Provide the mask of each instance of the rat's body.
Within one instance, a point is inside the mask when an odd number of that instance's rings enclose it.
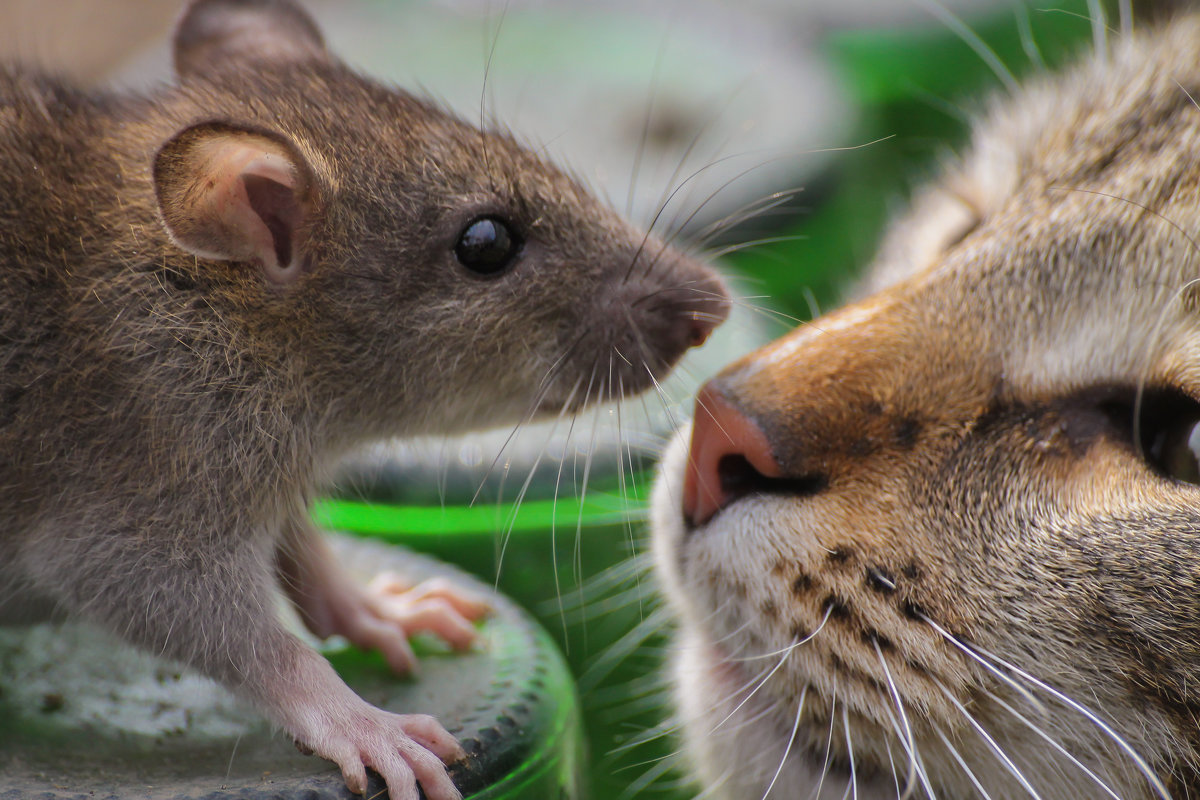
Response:
[[[379,647],[399,671],[412,665],[405,632],[431,628],[457,645],[468,644],[479,605],[436,587],[406,597],[394,586],[372,595],[346,582],[306,517],[323,470],[351,446],[377,437],[475,428],[581,405],[600,394],[641,389],[725,315],[724,291],[714,274],[629,229],[567,178],[504,136],[482,132],[421,101],[363,78],[329,57],[310,19],[285,2],[216,2],[194,4],[175,35],[180,84],[146,97],[81,92],[22,68],[0,70],[0,614],[27,620],[53,611],[82,615],[157,653],[185,661],[248,695],[305,747],[339,763],[352,789],[363,791],[366,765],[382,773],[395,797],[415,795],[411,768],[432,799],[456,796],[439,762],[457,756],[457,745],[431,718],[388,715],[357,699],[317,654],[283,629],[272,610],[281,584],[316,634],[342,633],[361,646]]]

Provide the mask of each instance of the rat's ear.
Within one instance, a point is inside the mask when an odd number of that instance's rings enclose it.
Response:
[[[174,62],[177,75],[185,81],[193,75],[208,73],[237,62],[256,61],[283,63],[330,60],[322,35],[311,17],[291,0],[193,0],[178,23],[173,42]]]
[[[154,161],[153,176],[159,212],[174,243],[199,258],[258,264],[272,284],[292,283],[306,268],[305,253],[300,252],[300,233],[314,212],[316,202],[314,182],[308,164],[290,142],[274,133],[238,127],[220,122],[207,122],[184,129],[161,148]]]

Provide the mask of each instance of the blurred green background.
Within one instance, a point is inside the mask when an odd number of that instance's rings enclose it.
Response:
[[[677,743],[670,726],[663,662],[669,655],[668,622],[649,577],[643,518],[653,464],[635,457],[619,478],[614,472],[591,475],[586,498],[572,496],[569,486],[530,489],[521,504],[477,502],[472,506],[408,503],[383,493],[364,502],[361,488],[320,503],[314,513],[322,525],[391,539],[456,563],[490,581],[534,613],[561,645],[577,678],[585,714],[591,757],[589,782],[592,798],[689,797],[696,792],[675,770]],[[930,15],[928,26],[900,30],[872,29],[832,32],[820,42],[821,55],[831,66],[856,114],[846,145],[872,143],[840,152],[779,212],[727,232],[715,249],[750,241],[762,242],[731,253],[722,261],[758,303],[782,312],[776,334],[832,305],[870,259],[887,218],[922,181],[934,173],[937,160],[964,143],[971,113],[1004,84],[987,60],[993,57],[1017,78],[1051,68],[1087,48],[1093,35],[1088,2],[1027,3],[963,20],[972,34],[955,31],[956,23]]]

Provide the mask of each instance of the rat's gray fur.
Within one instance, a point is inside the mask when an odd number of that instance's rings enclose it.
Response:
[[[330,464],[359,442],[384,436],[459,431],[583,405],[601,393],[644,388],[690,345],[699,319],[719,320],[725,313],[724,289],[715,274],[629,227],[566,176],[502,133],[478,129],[417,98],[356,74],[328,54],[311,20],[288,2],[213,0],[192,5],[176,39],[179,84],[142,96],[78,90],[23,66],[0,67],[0,612],[25,618],[54,610],[85,616],[153,652],[183,661],[246,693],[302,743],[342,764],[352,787],[361,790],[362,763],[384,772],[396,797],[416,790],[401,764],[381,761],[399,748],[432,797],[453,797],[435,757],[453,757],[454,743],[431,721],[386,716],[354,697],[318,656],[282,628],[271,608],[280,577],[297,600],[324,585],[305,576],[327,556],[307,521],[307,506]],[[180,130],[261,133],[299,162],[307,214],[294,242],[305,271],[286,285],[272,285],[259,265],[198,258],[177,246],[162,222],[186,216],[162,183],[181,178]],[[522,232],[525,248],[510,271],[491,280],[470,274],[455,261],[454,243],[468,221],[482,214],[501,214]],[[375,755],[351,752],[373,736]]]

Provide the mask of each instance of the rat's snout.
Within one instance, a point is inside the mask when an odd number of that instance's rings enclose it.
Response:
[[[705,523],[729,503],[770,483],[782,475],[782,470],[773,454],[769,440],[761,427],[730,400],[711,381],[703,386],[697,395],[692,434],[686,468],[683,495],[683,513],[688,526],[693,528]]]
[[[644,284],[640,288],[644,295],[633,303],[641,312],[644,328],[663,348],[664,361],[671,362],[689,348],[703,345],[715,329],[729,317],[731,305],[729,292],[720,276],[711,267],[668,250],[650,258]]]
[[[702,346],[713,331],[729,317],[731,304],[727,289],[716,275],[712,274],[705,280],[698,281],[691,293],[690,301],[684,303],[683,314],[687,322],[689,330],[688,344],[692,347]]]

